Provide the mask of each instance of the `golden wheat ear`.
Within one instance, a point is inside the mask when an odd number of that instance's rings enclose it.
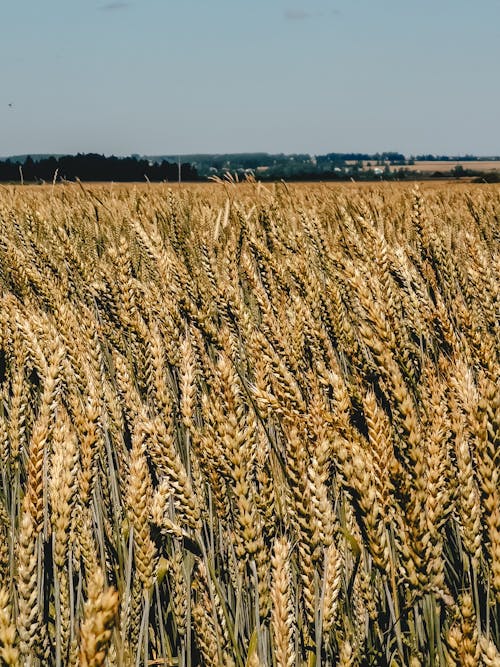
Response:
[[[12,610],[9,598],[8,590],[3,586],[0,590],[0,659],[3,665],[10,666],[15,666],[19,665],[19,651],[16,645],[17,635],[16,626],[12,617]]]
[[[84,607],[84,616],[80,628],[80,644],[79,657],[81,667],[99,667],[104,664],[108,653],[113,628],[116,624],[119,601],[118,592],[114,589],[105,587],[103,574],[101,569],[97,568],[90,578],[88,590],[88,597]]]

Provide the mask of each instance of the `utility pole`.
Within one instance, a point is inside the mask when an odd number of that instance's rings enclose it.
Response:
[[[181,165],[180,156],[178,156],[178,180],[179,186],[181,183]]]

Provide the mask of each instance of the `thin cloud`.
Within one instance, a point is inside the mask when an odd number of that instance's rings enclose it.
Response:
[[[300,9],[287,9],[284,13],[285,19],[292,21],[301,21],[306,19],[311,18],[312,14],[304,10]]]
[[[99,8],[102,11],[112,11],[123,10],[129,8],[130,4],[131,3],[125,2],[112,2],[104,5]]]
[[[337,9],[331,9],[325,12],[313,12],[307,11],[303,9],[294,9],[290,8],[284,11],[284,18],[289,21],[304,21],[313,18],[321,18],[331,16],[341,16],[341,12]]]

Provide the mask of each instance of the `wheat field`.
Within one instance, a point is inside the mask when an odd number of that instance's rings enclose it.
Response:
[[[422,190],[404,186],[305,186],[237,184],[228,179],[208,186],[187,188],[74,186],[0,188],[0,665],[295,667],[299,666],[500,666],[500,190],[492,186],[445,186]]]

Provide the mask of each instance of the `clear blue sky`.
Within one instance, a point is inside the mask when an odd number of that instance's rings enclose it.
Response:
[[[405,152],[500,154],[500,0],[206,0],[131,0],[127,2],[88,0],[0,0],[0,155],[49,152],[62,153],[86,152],[155,154],[252,151],[289,152],[370,151],[397,150]]]

